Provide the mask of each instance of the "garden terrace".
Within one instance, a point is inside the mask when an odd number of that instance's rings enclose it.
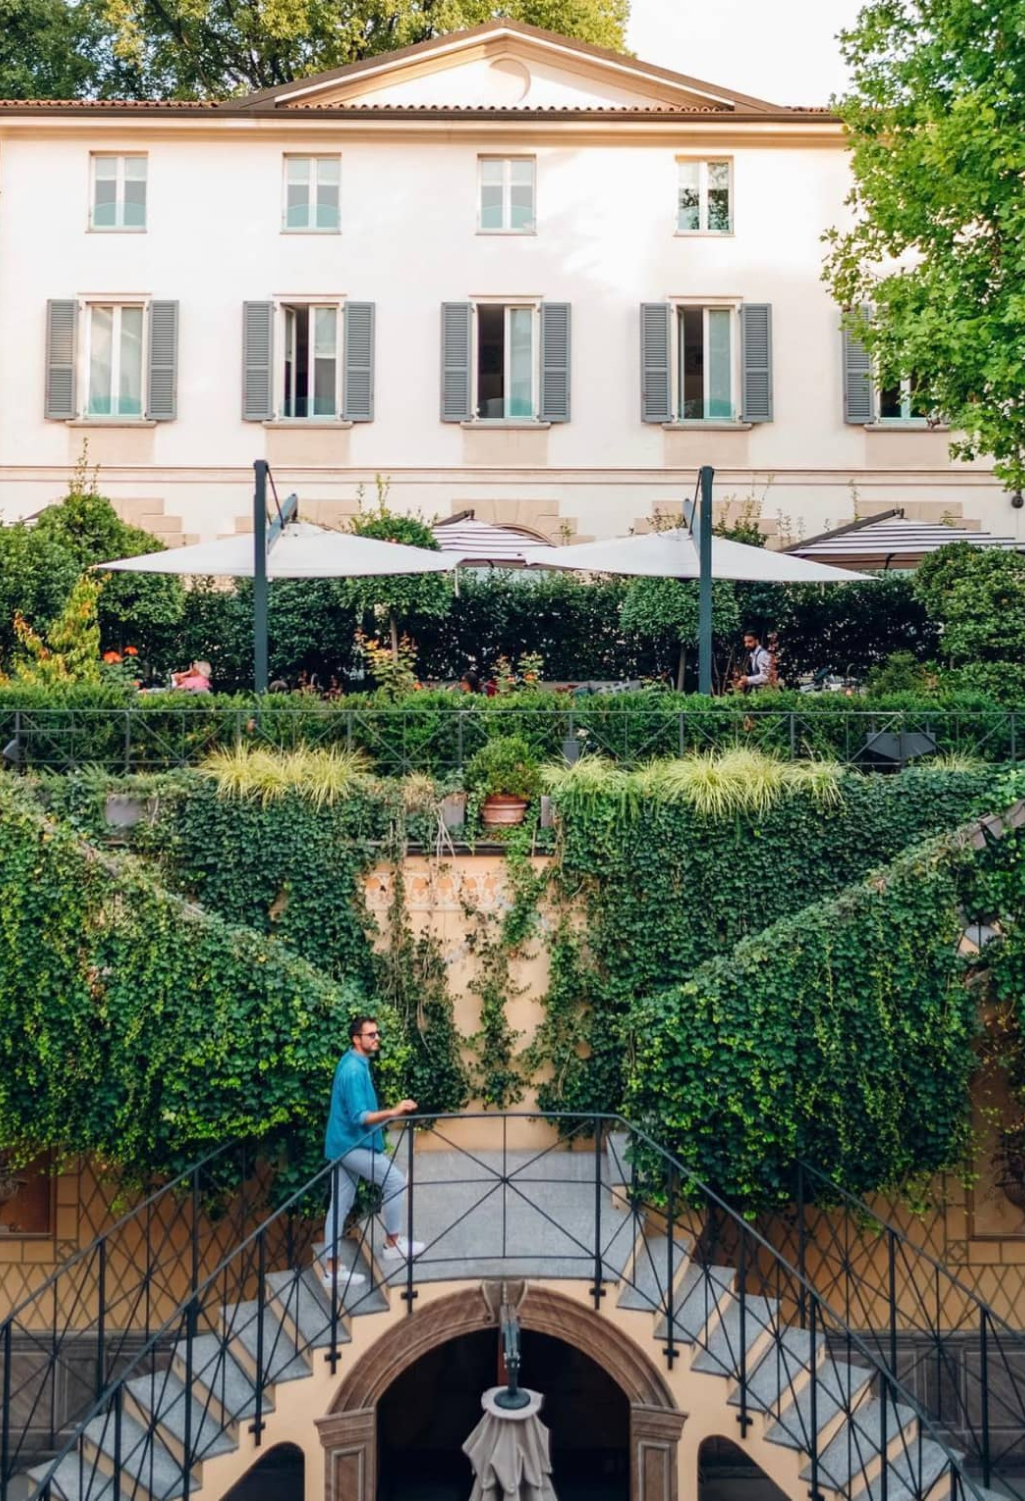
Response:
[[[64,772],[95,765],[110,772],[155,771],[198,764],[212,749],[239,743],[261,743],[285,749],[301,744],[331,745],[364,752],[381,775],[459,774],[482,745],[498,736],[518,734],[540,758],[561,757],[568,745],[633,766],[658,758],[742,744],[790,758],[825,757],[866,769],[893,766],[893,758],[922,752],[912,737],[924,736],[941,753],[1015,765],[1025,754],[1025,713],[969,691],[937,697],[894,694],[851,699],[842,695],[768,691],[752,699],[710,699],[655,689],[584,696],[532,689],[490,698],[427,690],[395,698],[382,694],[352,695],[330,703],[305,695],[275,695],[262,699],[223,695],[129,694],[108,688],[71,687],[59,692],[0,686],[0,742],[21,765]]]

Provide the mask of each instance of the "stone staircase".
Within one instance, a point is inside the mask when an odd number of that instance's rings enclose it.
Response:
[[[737,1269],[696,1256],[693,1241],[631,1208],[621,1186],[629,1176],[621,1140],[611,1137],[605,1151],[496,1152],[420,1151],[415,1158],[414,1232],[428,1247],[413,1267],[413,1286],[426,1296],[430,1284],[501,1278],[574,1284],[582,1301],[593,1294],[596,1236],[606,1294],[596,1318],[612,1315],[663,1372],[679,1409],[710,1433],[729,1434],[793,1500],[937,1501],[957,1492],[957,1455],[923,1431],[912,1407],[880,1395],[878,1374],[846,1349],[840,1358],[834,1329],[814,1331],[789,1323],[778,1299],[748,1292],[741,1306]],[[160,1369],[127,1379],[110,1408],[87,1423],[45,1487],[52,1501],[167,1501],[186,1494],[218,1499],[259,1455],[251,1429],[259,1422],[262,1445],[273,1445],[279,1410],[319,1417],[356,1356],[406,1313],[407,1268],[379,1257],[383,1236],[377,1221],[367,1221],[359,1244],[346,1240],[338,1281],[337,1373],[326,1359],[333,1341],[330,1296],[315,1266],[266,1272],[260,1299],[222,1300],[213,1286],[204,1299],[202,1323],[158,1357]],[[39,1494],[51,1467],[28,1471],[27,1495]],[[671,1287],[674,1358],[665,1362]],[[356,1269],[367,1281],[349,1288],[345,1271]],[[186,1486],[184,1454],[193,1456]]]

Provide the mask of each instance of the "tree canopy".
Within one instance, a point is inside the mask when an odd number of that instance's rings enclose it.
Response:
[[[874,310],[864,336],[883,386],[902,378],[915,378],[923,408],[934,411],[958,434],[950,446],[954,457],[993,456],[997,474],[1011,490],[1025,485],[1025,384],[1021,375],[1025,332],[1025,110],[1025,7],[1020,0],[870,0],[841,41],[853,82],[838,110],[849,131],[853,171],[853,227],[832,231],[825,275],[841,307]]]
[[[223,97],[274,86],[505,16],[612,49],[623,50],[630,0],[397,0],[173,0],[0,0],[0,94],[7,98],[105,96],[178,97]]]

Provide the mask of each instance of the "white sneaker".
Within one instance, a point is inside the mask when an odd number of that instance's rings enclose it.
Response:
[[[347,1289],[351,1287],[363,1285],[367,1279],[363,1274],[349,1270],[343,1267],[339,1267],[337,1275],[337,1285],[340,1291],[344,1294]],[[323,1284],[330,1292],[335,1284],[335,1275],[325,1267],[321,1274]]]
[[[422,1254],[426,1249],[425,1244],[416,1240],[410,1241],[404,1237],[399,1237],[394,1244],[385,1243],[382,1254],[385,1259],[395,1261],[412,1259]]]

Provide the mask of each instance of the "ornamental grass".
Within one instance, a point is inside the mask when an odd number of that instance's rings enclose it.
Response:
[[[230,748],[213,751],[201,764],[201,773],[214,781],[220,794],[226,797],[257,799],[266,805],[294,792],[317,807],[333,806],[366,786],[370,767],[364,752],[302,746],[283,752],[239,742]]]

